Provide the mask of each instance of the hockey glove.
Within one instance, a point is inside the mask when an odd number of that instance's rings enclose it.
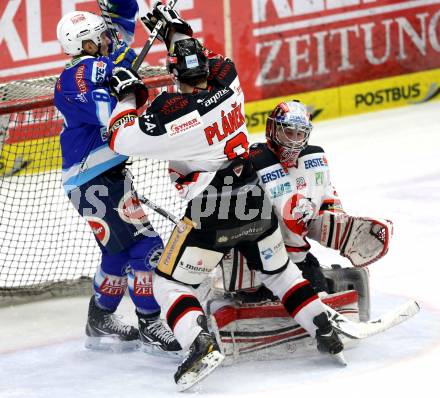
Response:
[[[393,226],[391,221],[387,220],[379,220],[363,217],[353,217],[343,213],[336,213],[325,211],[319,220],[320,228],[316,228],[321,233],[315,234],[315,228],[311,228],[309,236],[318,241],[324,246],[339,250],[341,255],[349,259],[354,267],[362,267],[370,264],[376,261],[385,255],[388,250],[393,231]]]
[[[109,55],[109,57],[115,66],[120,67],[127,68],[131,68],[137,58],[137,55],[135,51],[126,44],[124,42],[123,45],[115,51]]]
[[[152,32],[159,20],[162,20],[163,24],[162,28],[158,31],[158,39],[164,42],[168,49],[170,44],[170,32],[176,32],[181,33],[186,35],[192,37],[193,31],[189,24],[181,18],[177,11],[165,5],[164,5],[159,1],[153,6],[153,10],[143,17],[141,19],[145,26]]]
[[[147,102],[148,98],[148,88],[144,85],[139,76],[135,71],[120,67],[118,67],[113,70],[113,74],[110,80],[110,88],[113,94],[117,97],[119,101],[126,97],[128,94],[133,93],[136,99],[136,108],[139,109]]]

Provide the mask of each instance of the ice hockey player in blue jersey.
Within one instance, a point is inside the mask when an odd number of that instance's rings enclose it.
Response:
[[[87,338],[86,347],[94,349],[131,349],[140,347],[142,342],[146,351],[177,353],[181,348],[171,332],[160,318],[160,308],[152,293],[152,271],[155,267],[163,250],[162,240],[154,230],[142,208],[132,184],[130,173],[126,168],[127,157],[115,153],[108,147],[107,122],[117,100],[109,93],[108,82],[115,66],[131,67],[137,55],[128,45],[132,40],[138,6],[134,0],[114,0],[108,3],[113,21],[125,42],[117,48],[107,31],[107,27],[102,17],[88,12],[74,11],[62,17],[57,26],[57,37],[65,52],[72,57],[57,81],[54,94],[56,106],[64,118],[64,125],[60,137],[62,156],[62,173],[65,192],[77,210],[91,226],[103,256],[94,278],[94,293],[90,301],[86,330]],[[114,314],[123,296],[127,286],[139,320],[139,329],[123,323]]]

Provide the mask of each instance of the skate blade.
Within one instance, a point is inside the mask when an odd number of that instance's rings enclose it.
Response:
[[[171,358],[175,358],[180,360],[183,356],[183,352],[182,350],[176,351],[168,351],[164,350],[158,346],[152,344],[142,343],[142,347],[141,348],[144,353],[151,355],[161,357]]]
[[[348,364],[342,351],[337,354],[331,354],[331,357],[334,358],[335,361],[342,366],[347,366]]]
[[[141,344],[140,340],[125,341],[121,341],[118,337],[114,336],[110,336],[96,337],[87,336],[85,343],[85,348],[95,351],[105,351],[117,353],[135,351],[141,349]]]
[[[205,356],[178,380],[177,385],[177,389],[181,392],[187,390],[203,379],[207,376],[220,365],[225,358],[223,354],[218,351],[213,351]]]

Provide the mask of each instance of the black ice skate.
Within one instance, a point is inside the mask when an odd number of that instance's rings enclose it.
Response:
[[[343,365],[346,366],[347,364],[344,357],[342,352],[344,347],[338,335],[332,326],[330,322],[326,313],[323,312],[315,317],[314,316],[313,322],[318,328],[316,332],[317,347],[319,351],[323,353],[327,353],[335,357],[336,360]]]
[[[139,333],[142,344],[143,350],[149,353],[156,354],[172,355],[175,356],[181,354],[181,347],[168,327],[163,323],[158,314],[148,316],[136,312],[139,320]]]
[[[207,331],[203,330],[198,335],[190,347],[188,356],[181,364],[174,376],[179,391],[183,391],[188,389],[211,373],[215,368],[221,364],[225,357],[220,351],[219,347],[214,337]]]
[[[141,344],[139,338],[139,332],[135,327],[125,324],[120,321],[118,316],[109,311],[99,308],[96,304],[94,296],[92,296],[89,306],[88,317],[86,328],[86,333],[87,337],[85,346],[89,349],[98,350],[109,350],[117,352],[135,350],[140,348]]]

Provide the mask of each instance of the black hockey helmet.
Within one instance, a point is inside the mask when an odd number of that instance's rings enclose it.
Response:
[[[184,83],[191,84],[207,78],[209,74],[209,67],[208,58],[204,49],[198,40],[191,38],[175,41],[174,46],[168,54],[167,63],[168,71],[176,76],[178,80]]]

